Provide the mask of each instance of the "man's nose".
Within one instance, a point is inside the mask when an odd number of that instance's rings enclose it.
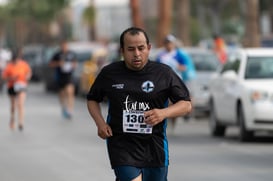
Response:
[[[134,56],[139,56],[140,54],[140,52],[137,48],[134,52]]]

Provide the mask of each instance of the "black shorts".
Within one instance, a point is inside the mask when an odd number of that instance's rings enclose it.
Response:
[[[149,181],[153,180],[160,181],[167,181],[168,169],[168,167],[153,167],[141,168],[130,166],[118,166],[114,168],[114,171],[118,181],[124,181],[131,180],[142,174],[142,181]]]
[[[72,84],[73,84],[73,81],[71,77],[66,77],[64,78],[60,78],[57,82],[58,89],[60,90],[66,87],[67,85]]]
[[[21,90],[16,92],[14,88],[15,87],[11,87],[9,88],[8,88],[7,92],[9,96],[16,96],[19,92],[26,91],[26,89],[21,89]]]

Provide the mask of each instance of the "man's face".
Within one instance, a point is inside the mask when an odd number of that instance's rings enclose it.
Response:
[[[164,45],[167,51],[169,51],[169,52],[175,49],[176,46],[175,45],[173,42],[167,41],[169,42],[165,42]]]
[[[124,46],[121,50],[122,54],[124,58],[125,63],[128,68],[132,70],[140,70],[145,66],[148,61],[149,52],[150,52],[151,45],[146,43],[146,39],[143,33],[140,32],[139,34],[131,35],[130,33],[126,33],[124,37]]]
[[[62,42],[61,47],[62,51],[66,52],[67,50],[68,52],[68,46],[67,42]]]

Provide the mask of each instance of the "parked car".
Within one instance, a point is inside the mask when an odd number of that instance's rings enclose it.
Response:
[[[79,93],[84,96],[87,94],[90,88],[94,82],[96,77],[98,73],[101,69],[104,66],[108,63],[107,58],[107,49],[105,48],[102,48],[94,50],[92,58],[89,60],[84,62],[83,67],[81,74],[80,81]]]
[[[210,98],[210,103],[211,111],[209,125],[210,131],[212,136],[224,136],[227,127],[232,125],[239,127],[239,140],[244,141],[249,141],[256,135],[253,133],[260,131],[273,131],[273,86],[273,51],[269,48],[250,48],[248,49],[239,49],[229,56],[228,62],[224,65],[218,75],[212,80],[209,88],[211,97]]]
[[[198,47],[183,47],[181,50],[186,52],[189,55],[193,62],[195,70],[196,70],[196,75],[194,79],[193,79],[186,83],[191,94],[193,107],[193,111],[192,116],[197,117],[201,115],[208,115],[210,109],[209,104],[209,100],[210,96],[208,88],[210,80],[216,75],[221,66],[221,64],[216,55],[212,50],[206,48]],[[164,49],[160,48],[153,48],[151,50],[149,58],[153,61],[156,60],[157,55]]]
[[[29,63],[30,66],[32,70],[32,75],[31,80],[34,81],[41,81],[43,76],[42,71],[43,73],[43,69],[47,48],[47,47],[43,45],[27,45],[22,48],[22,58]]]
[[[194,79],[192,80],[187,84],[190,91],[192,97],[193,107],[193,115],[197,117],[198,116],[202,114],[203,115],[208,115],[209,111],[210,111],[209,102],[210,95],[209,90],[209,83],[214,76],[216,76],[217,72],[221,66],[221,65],[214,52],[208,49],[202,48],[183,48],[184,51],[188,53],[192,60],[196,71],[196,75]]]

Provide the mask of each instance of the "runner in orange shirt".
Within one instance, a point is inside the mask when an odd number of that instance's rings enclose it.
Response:
[[[16,50],[18,51],[13,51],[11,61],[9,61],[2,73],[2,77],[4,81],[6,81],[7,85],[9,98],[10,98],[11,106],[10,128],[13,130],[15,127],[15,112],[17,108],[18,110],[18,127],[21,132],[23,130],[24,122],[24,104],[26,97],[26,92],[28,81],[31,77],[32,73],[31,69],[27,62],[21,59],[20,52],[20,50]]]
[[[220,63],[224,64],[225,63],[227,59],[226,44],[223,38],[216,34],[213,36],[214,42],[214,50],[220,61]]]

